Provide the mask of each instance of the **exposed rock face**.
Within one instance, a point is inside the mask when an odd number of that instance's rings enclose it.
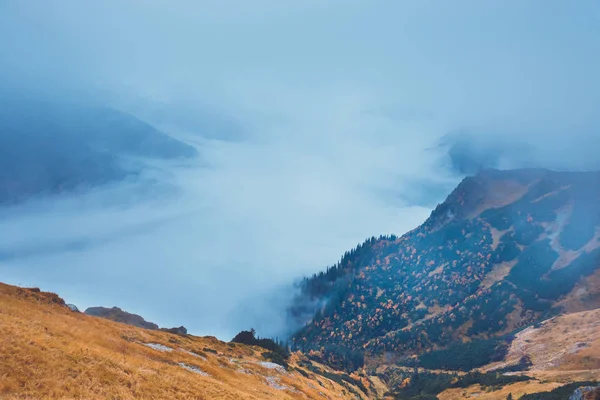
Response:
[[[600,386],[598,387],[585,387],[577,389],[569,399],[570,400],[596,400],[600,399]]]
[[[80,312],[80,311],[76,305],[72,304],[67,304],[67,308],[68,307],[74,312]]]
[[[54,293],[41,291],[39,288],[18,288],[18,293],[21,297],[29,299],[34,299],[39,302],[57,305],[62,306],[66,306],[65,301],[61,297]]]
[[[157,330],[159,325],[147,321],[142,317],[138,315],[129,313],[117,307],[110,308],[100,307],[91,307],[85,310],[85,314],[108,319],[117,322],[148,329]]]

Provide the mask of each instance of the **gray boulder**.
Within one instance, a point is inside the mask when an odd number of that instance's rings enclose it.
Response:
[[[80,312],[80,311],[76,305],[72,304],[67,304],[67,307],[72,310],[70,311],[76,312]]]
[[[595,387],[584,387],[576,389],[569,399],[570,400],[596,400],[600,399],[600,386]]]

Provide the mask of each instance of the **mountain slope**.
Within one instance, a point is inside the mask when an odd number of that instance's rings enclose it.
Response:
[[[294,318],[312,318],[294,337],[295,346],[306,351],[315,350],[331,354],[330,359],[348,364],[347,355],[358,349],[366,354],[369,366],[393,362],[412,363],[417,362],[430,368],[461,369],[468,370],[502,357],[515,330],[565,310],[574,303],[581,308],[597,304],[597,287],[586,287],[586,281],[600,266],[600,172],[556,172],[534,169],[510,171],[486,170],[463,181],[444,202],[437,207],[423,225],[401,237],[387,236],[371,239],[345,255],[339,264],[302,282],[302,294],[289,312]]]
[[[528,374],[544,378],[554,375],[582,375],[583,380],[600,379],[600,309],[596,309],[553,317],[540,323],[525,329],[516,334],[506,355],[502,361],[488,365],[483,369],[488,370],[501,369],[511,365],[517,365],[525,356],[529,361]]]
[[[477,397],[485,393],[485,399],[505,400],[510,392],[514,399],[529,394],[525,399],[567,399],[577,387],[593,385],[600,380],[600,309],[594,310],[567,314],[551,318],[529,327],[516,334],[504,359],[485,366],[480,371],[510,371],[515,375],[526,375],[535,379],[528,381],[508,384],[489,392],[478,383],[462,389],[447,389],[437,395],[440,400],[457,400]],[[554,391],[553,396],[546,393]]]
[[[263,358],[264,349],[240,344],[225,343],[211,337],[200,338],[189,335],[175,335],[160,331],[143,329],[71,311],[58,295],[0,284],[0,393],[1,399],[138,399],[143,398],[164,399],[362,399],[375,397],[370,378],[363,376],[351,377],[309,362],[301,354],[292,354],[288,370]]]

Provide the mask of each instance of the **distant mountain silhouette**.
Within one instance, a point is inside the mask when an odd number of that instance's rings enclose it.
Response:
[[[140,171],[123,161],[128,157],[170,159],[196,157],[197,153],[194,148],[169,136],[131,115],[106,107],[83,106],[68,102],[59,103],[5,95],[0,98],[0,203],[18,202],[34,195],[59,193],[83,186],[94,186],[122,179]]]
[[[84,313],[88,315],[99,317],[122,323],[147,329],[155,330],[159,328],[156,324],[147,321],[142,317],[138,315],[129,313],[117,307],[108,308],[102,307],[91,307],[86,309]]]

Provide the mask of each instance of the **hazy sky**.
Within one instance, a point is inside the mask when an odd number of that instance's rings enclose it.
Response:
[[[149,193],[144,180],[100,189],[83,196],[63,197],[1,210],[0,250],[21,254],[0,263],[0,280],[54,290],[79,306],[118,305],[163,325],[186,325],[193,333],[218,335],[226,339],[251,324],[268,334],[280,332],[278,307],[285,305],[280,287],[335,262],[343,252],[369,236],[390,233],[401,234],[418,225],[459,179],[437,146],[441,137],[452,132],[470,132],[475,144],[508,143],[508,151],[499,157],[496,165],[505,167],[600,168],[598,153],[600,117],[600,3],[595,0],[563,1],[289,0],[151,1],[0,1],[0,81],[4,85],[47,95],[93,98],[132,113],[197,146],[201,156],[195,165],[158,165],[159,181]]]

